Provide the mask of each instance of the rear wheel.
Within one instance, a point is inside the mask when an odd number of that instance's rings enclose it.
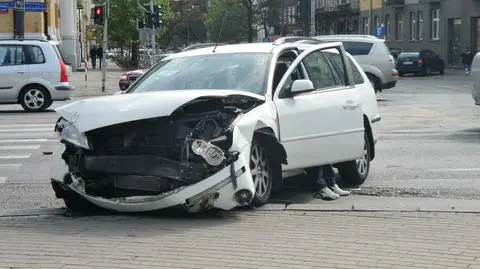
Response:
[[[440,71],[440,74],[443,75],[444,75],[445,71],[445,70],[443,67]]]
[[[343,163],[337,165],[341,179],[342,183],[348,186],[358,186],[364,183],[368,176],[369,172],[371,157],[371,142],[366,132],[365,131],[364,138],[364,148],[363,153],[361,158],[356,160]]]
[[[25,111],[32,112],[39,112],[44,111],[52,104],[52,100],[49,93],[47,89],[39,85],[29,85],[22,89],[19,95],[19,102]]]
[[[381,88],[380,83],[378,79],[378,78],[373,75],[369,74],[367,74],[367,76],[376,93],[379,92],[381,92]]]

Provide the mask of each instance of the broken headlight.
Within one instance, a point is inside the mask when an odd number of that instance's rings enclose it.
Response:
[[[193,141],[191,146],[193,153],[202,157],[209,165],[216,166],[221,164],[225,159],[225,155],[222,149],[212,144],[202,140],[197,139]]]
[[[62,139],[79,147],[86,148],[84,149],[89,149],[91,148],[88,140],[86,136],[77,129],[73,124],[62,118],[57,123],[55,127],[55,131],[61,139]]]

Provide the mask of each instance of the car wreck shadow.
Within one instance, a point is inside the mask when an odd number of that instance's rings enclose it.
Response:
[[[306,203],[310,202],[315,199],[312,192],[312,184],[306,176],[301,175],[293,177],[284,179],[284,184],[282,188],[274,192],[271,197],[269,203],[276,204],[283,204],[287,205],[297,203]]]

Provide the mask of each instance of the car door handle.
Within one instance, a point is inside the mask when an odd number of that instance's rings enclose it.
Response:
[[[348,110],[354,110],[360,106],[360,105],[361,104],[357,103],[354,102],[350,100],[348,101],[343,105],[343,109]]]

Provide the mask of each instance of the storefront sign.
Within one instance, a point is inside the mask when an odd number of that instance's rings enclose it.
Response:
[[[25,2],[25,12],[45,12],[46,10],[45,3],[43,2]],[[9,9],[14,9],[15,7],[23,9],[22,2],[23,1],[0,1],[0,12],[8,12]]]

